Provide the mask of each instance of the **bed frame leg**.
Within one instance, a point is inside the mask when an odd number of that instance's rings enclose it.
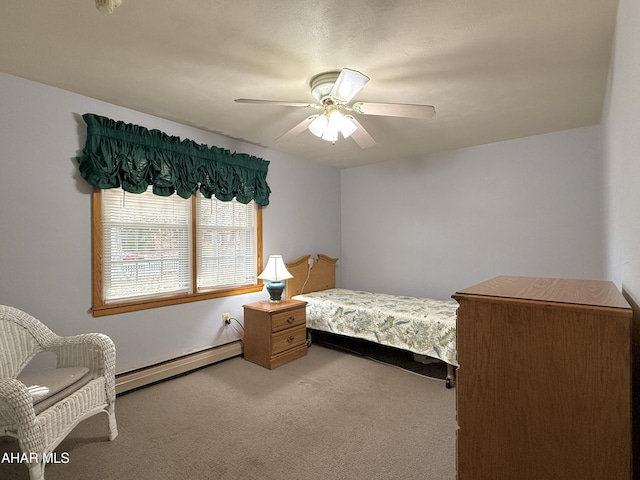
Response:
[[[447,374],[446,381],[445,385],[447,389],[452,389],[455,385],[455,371],[453,365],[449,364],[447,364]]]

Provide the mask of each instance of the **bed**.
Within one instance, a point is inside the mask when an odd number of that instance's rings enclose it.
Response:
[[[446,387],[451,388],[454,384],[454,369],[457,365],[456,350],[456,320],[457,302],[383,294],[344,289],[335,287],[335,270],[337,259],[320,254],[315,258],[307,254],[285,265],[294,278],[287,280],[285,293],[287,297],[307,302],[307,325],[308,329],[356,338],[412,352],[418,360],[429,358],[439,359],[447,364]]]

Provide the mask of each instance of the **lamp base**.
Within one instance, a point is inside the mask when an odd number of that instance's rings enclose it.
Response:
[[[281,303],[282,301],[281,297],[285,287],[285,283],[282,281],[271,281],[265,286],[270,296],[270,303]]]

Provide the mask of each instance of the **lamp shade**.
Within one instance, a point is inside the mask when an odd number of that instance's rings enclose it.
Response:
[[[328,124],[328,118],[325,114],[320,114],[309,124],[308,128],[314,135],[321,138]]]
[[[285,287],[283,280],[289,279],[294,277],[287,270],[281,255],[271,255],[263,272],[257,278],[264,280],[269,280],[269,283],[265,286],[270,295],[270,303],[277,303],[281,302],[281,297]]]
[[[279,281],[289,279],[293,277],[286,268],[283,260],[281,255],[271,255],[268,260],[267,264],[264,270],[258,277],[259,279],[273,281]]]

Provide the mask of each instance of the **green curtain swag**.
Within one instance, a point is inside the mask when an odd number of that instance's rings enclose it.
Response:
[[[207,198],[213,197],[222,201],[229,201],[234,198],[239,202],[245,204],[253,200],[259,205],[266,206],[269,202],[270,189],[266,181],[269,161],[242,153],[232,153],[228,150],[197,143],[191,140],[168,135],[156,129],[150,130],[143,127],[88,113],[82,116],[87,125],[87,137],[82,156],[77,158],[81,175],[91,185],[100,189],[121,187],[129,193],[143,193],[149,185],[153,185],[153,194],[167,196],[175,193],[184,198],[190,198],[198,189]]]

